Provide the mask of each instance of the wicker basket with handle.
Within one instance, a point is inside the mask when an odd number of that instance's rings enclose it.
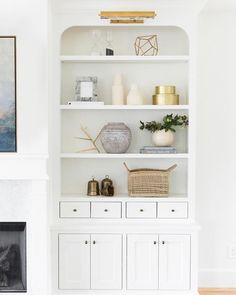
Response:
[[[128,172],[128,192],[129,196],[134,197],[167,197],[169,192],[169,173],[173,170],[178,166],[176,164],[172,166],[165,170],[153,169],[146,169],[148,168],[130,170],[124,162],[124,164]]]

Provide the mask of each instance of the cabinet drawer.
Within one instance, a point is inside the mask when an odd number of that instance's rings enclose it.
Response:
[[[121,218],[121,203],[119,202],[92,202],[91,205],[91,217],[94,218]]]
[[[149,203],[145,202],[127,202],[126,205],[126,217],[129,218],[156,218],[156,203],[152,202]]]
[[[169,202],[171,203],[158,203],[158,218],[187,218],[188,216],[188,204],[187,202],[177,203],[172,202],[174,203]]]
[[[90,202],[60,202],[60,217],[63,218],[90,218]]]

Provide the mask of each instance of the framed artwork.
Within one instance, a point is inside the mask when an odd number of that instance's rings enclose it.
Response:
[[[12,36],[0,36],[0,152],[17,152],[16,131],[16,37]]]

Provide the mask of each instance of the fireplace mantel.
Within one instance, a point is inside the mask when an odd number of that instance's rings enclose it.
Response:
[[[34,154],[6,153],[2,153],[0,156],[0,180],[48,180],[48,174],[47,169],[48,155],[46,154]]]

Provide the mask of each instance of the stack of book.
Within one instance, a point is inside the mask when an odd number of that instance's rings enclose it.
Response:
[[[165,147],[149,146],[144,146],[141,150],[140,148],[140,153],[145,154],[171,154],[176,153],[176,148],[169,146],[171,147]]]

